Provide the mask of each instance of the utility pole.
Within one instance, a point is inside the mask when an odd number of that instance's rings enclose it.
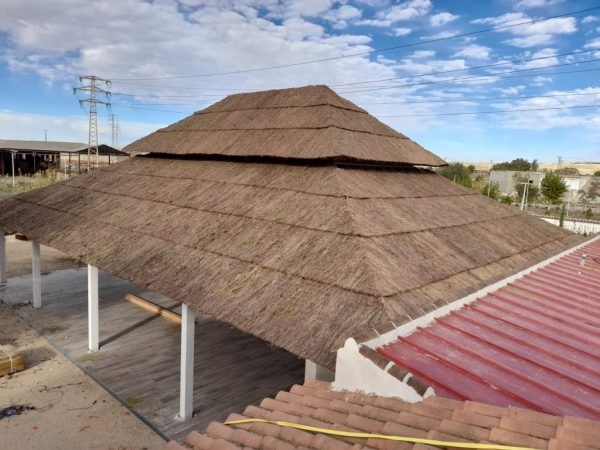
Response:
[[[557,157],[558,161],[557,170],[560,170],[562,167],[562,157],[560,156]]]
[[[75,95],[78,91],[87,93],[88,97],[83,99],[79,99],[80,107],[86,102],[89,106],[89,123],[88,146],[88,153],[87,170],[91,171],[91,156],[93,152],[95,156],[96,169],[99,165],[98,138],[97,111],[97,104],[104,104],[109,110],[111,105],[109,101],[111,93],[109,89],[111,85],[111,81],[91,75],[87,76],[79,76],[81,86],[72,88]],[[96,97],[98,93],[102,94],[106,97],[106,101],[100,100]],[[106,89],[98,87],[98,83],[103,83],[106,87]]]

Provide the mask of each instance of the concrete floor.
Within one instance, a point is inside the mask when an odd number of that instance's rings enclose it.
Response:
[[[31,276],[11,278],[7,285],[0,287],[0,300],[15,306],[16,312],[49,341],[136,413],[168,438],[180,439],[193,429],[203,429],[211,420],[224,420],[230,412],[239,412],[248,406],[304,380],[304,361],[289,353],[227,325],[204,316],[197,317],[195,356],[194,418],[184,422],[176,420],[179,404],[180,327],[160,317],[155,317],[123,299],[125,293],[131,292],[170,308],[176,305],[173,301],[157,294],[145,293],[132,284],[100,271],[100,332],[101,350],[95,354],[87,351],[87,268],[79,268],[56,271],[42,275],[43,308],[36,310],[31,309]]]

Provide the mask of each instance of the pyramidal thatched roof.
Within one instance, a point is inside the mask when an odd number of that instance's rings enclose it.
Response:
[[[134,153],[161,153],[185,155],[213,155],[267,157],[306,160],[362,161],[431,166],[441,166],[447,164],[443,160],[381,122],[351,102],[341,97],[326,86],[310,86],[301,88],[276,90],[233,95],[174,124],[149,135],[127,146],[125,150]]]
[[[411,167],[348,166],[330,162],[241,159],[166,156],[180,151],[178,134],[158,132],[163,144],[153,147],[161,156],[142,156],[38,190],[0,201],[0,224],[144,287],[193,305],[196,309],[325,366],[333,369],[336,349],[348,337],[391,323],[400,325],[555,254],[578,241],[578,236],[450,182],[430,171]],[[250,109],[253,104],[244,99],[260,99],[263,106],[269,94],[230,97]],[[206,146],[201,134],[190,133],[188,148]],[[376,141],[361,150],[361,160],[381,150]],[[207,115],[199,114],[190,119],[200,124]],[[282,154],[294,157],[289,146]],[[210,127],[225,127],[219,120]],[[319,89],[330,99],[329,90]],[[144,140],[131,145],[138,148]]]

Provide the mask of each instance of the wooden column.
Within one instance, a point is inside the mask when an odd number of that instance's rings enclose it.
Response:
[[[98,269],[94,266],[88,264],[88,325],[89,343],[88,347],[90,351],[94,352],[99,350],[99,299],[98,276]]]
[[[0,226],[0,284],[3,284],[7,282],[7,266],[6,253],[5,236],[4,229]]]
[[[194,349],[195,327],[195,312],[187,305],[182,303],[181,345],[180,389],[180,407],[179,420],[186,420],[192,418],[193,414],[193,398],[194,376]]]
[[[40,249],[40,243],[33,241],[32,244],[32,275],[33,297],[33,309],[41,308],[42,304],[41,291],[41,272]]]

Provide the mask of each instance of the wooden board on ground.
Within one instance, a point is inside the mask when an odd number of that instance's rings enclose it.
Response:
[[[24,370],[24,361],[21,353],[13,349],[4,347],[0,347],[0,376],[3,376]]]

